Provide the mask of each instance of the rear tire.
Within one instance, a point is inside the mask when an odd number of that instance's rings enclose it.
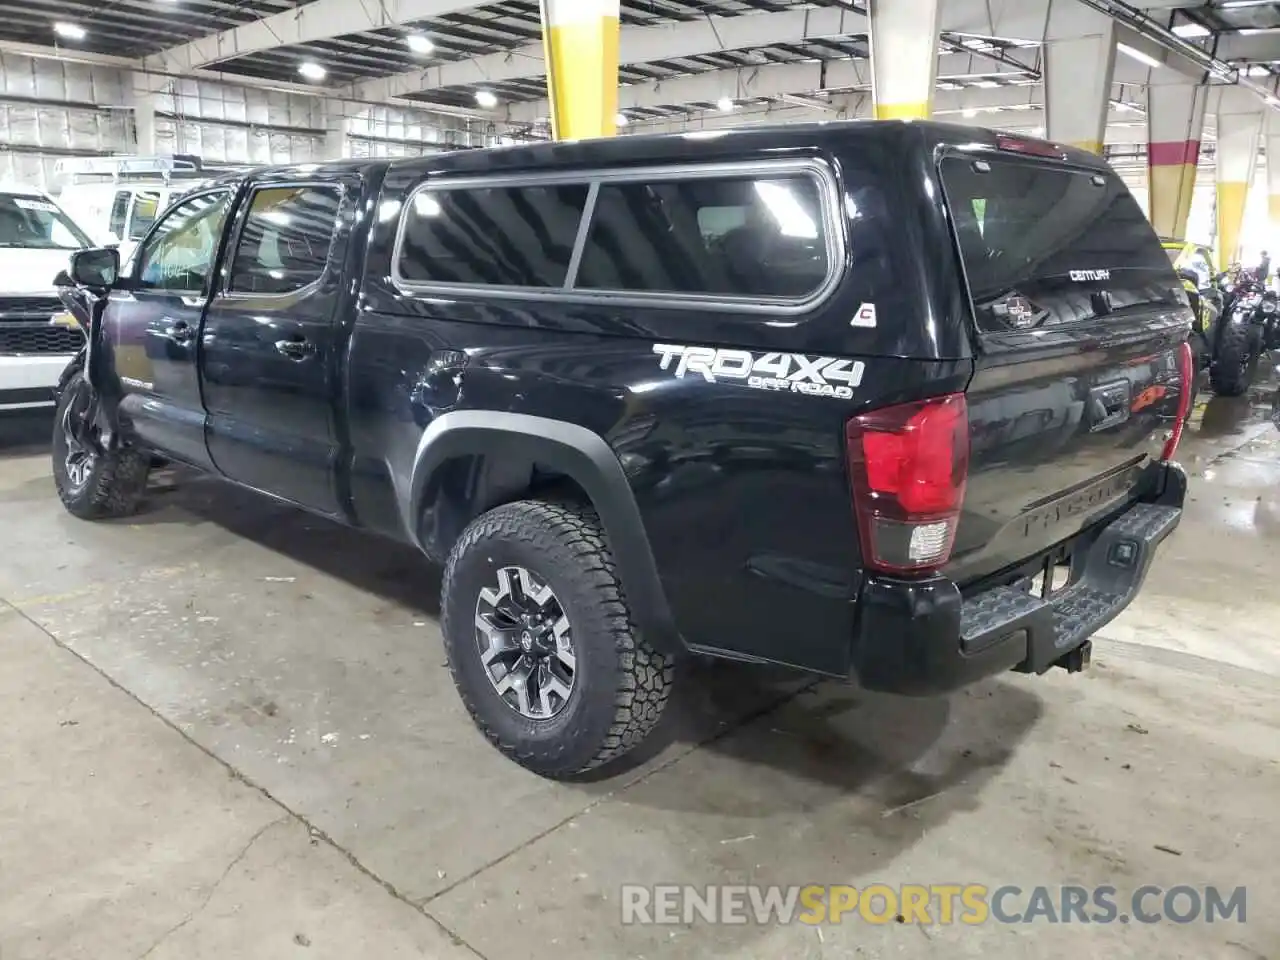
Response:
[[[674,680],[673,660],[653,649],[636,630],[601,523],[592,508],[576,503],[522,501],[499,506],[469,524],[450,554],[442,586],[442,628],[450,670],[461,697],[477,727],[504,755],[540,776],[568,779],[629,753],[649,736],[660,720]]]
[[[59,395],[54,424],[52,451],[53,476],[59,497],[67,511],[81,519],[92,520],[126,516],[136,512],[145,491],[151,461],[149,456],[130,448],[120,447],[110,450],[95,448],[97,441],[91,426],[92,389],[80,370],[68,377]]]
[[[1222,332],[1217,351],[1210,370],[1210,382],[1215,393],[1229,397],[1240,396],[1246,392],[1252,381],[1258,364],[1259,350],[1257,331],[1249,325],[1230,324]]]

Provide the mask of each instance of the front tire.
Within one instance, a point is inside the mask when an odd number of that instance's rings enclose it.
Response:
[[[522,501],[500,506],[470,523],[450,554],[442,586],[442,629],[452,677],[476,726],[504,755],[541,776],[558,779],[579,775],[626,754],[642,743],[659,723],[675,677],[672,659],[654,650],[636,631],[601,523],[591,507],[574,503]]]
[[[145,491],[150,464],[150,457],[130,448],[103,449],[93,424],[96,401],[91,387],[80,370],[69,377],[60,392],[55,416],[52,449],[53,476],[59,497],[67,511],[81,519],[92,520],[126,516],[135,513]]]
[[[1240,396],[1246,392],[1255,374],[1259,356],[1256,330],[1246,324],[1230,324],[1223,330],[1210,373],[1210,384],[1217,394],[1230,397]]]

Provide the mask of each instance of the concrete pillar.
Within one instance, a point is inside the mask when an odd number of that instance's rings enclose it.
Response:
[[[615,135],[618,98],[619,23],[619,0],[541,0],[542,28],[553,136],[561,141]]]
[[[135,71],[130,74],[130,104],[133,110],[135,139],[135,152],[142,156],[154,156],[157,150],[156,129],[155,83],[158,78],[143,72]]]
[[[350,156],[350,151],[347,121],[347,112],[345,103],[340,100],[325,100],[324,105],[326,130],[323,151],[323,159],[342,159]]]
[[[1268,209],[1270,230],[1273,236],[1280,236],[1280,117],[1273,111],[1268,111],[1265,146],[1268,187]],[[1275,252],[1275,247],[1268,247],[1271,252]]]
[[[1208,88],[1202,85],[1184,84],[1153,84],[1148,87],[1148,151],[1150,219],[1158,235],[1187,240],[1186,231],[1193,197],[1203,129]]]
[[[870,40],[875,118],[880,119],[925,119],[930,116],[936,80],[939,44],[939,0],[870,0]]]
[[[1256,167],[1263,123],[1263,116],[1259,105],[1251,112],[1219,112],[1217,116],[1217,235],[1216,252],[1219,269],[1224,269],[1238,258],[1240,237],[1248,194]]]
[[[1115,41],[1115,21],[1100,14],[1091,34],[1067,39],[1050,39],[1045,46],[1044,58],[1047,137],[1054,142],[1067,144],[1096,153],[1102,153],[1110,107],[1116,52]]]

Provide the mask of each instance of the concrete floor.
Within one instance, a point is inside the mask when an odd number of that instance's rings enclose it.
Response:
[[[1280,958],[1280,832],[1275,825],[1280,787],[1280,657],[1273,569],[1280,540],[1280,433],[1271,422],[1272,386],[1239,401],[1216,399],[1200,410],[1183,452],[1196,477],[1187,516],[1134,608],[1106,630],[1087,676],[1001,677],[947,699],[908,701],[732,667],[699,670],[684,682],[656,756],[613,777],[575,786],[544,782],[503,759],[473,731],[444,669],[436,618],[439,575],[414,554],[209,481],[156,482],[146,511],[129,522],[89,525],[65,515],[50,488],[45,423],[9,425],[0,453],[0,956],[6,960],[164,958],[585,958],[1119,957]],[[618,899],[622,883],[875,883],[1036,884],[1248,886],[1247,924],[929,927],[907,925],[622,927]]]

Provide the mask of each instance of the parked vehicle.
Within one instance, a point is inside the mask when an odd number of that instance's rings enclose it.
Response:
[[[454,680],[477,726],[504,754],[544,776],[569,777],[626,754],[654,730],[685,654],[778,663],[907,695],[935,695],[1005,670],[1083,669],[1094,633],[1134,598],[1157,548],[1179,522],[1187,480],[1174,458],[1191,389],[1190,311],[1170,263],[1137,203],[1102,159],[1070,148],[943,124],[882,122],[751,128],[711,137],[635,137],[278,169],[227,179],[180,202],[154,226],[125,275],[113,249],[78,254],[63,295],[92,331],[89,349],[64,379],[52,463],[59,496],[72,514],[91,519],[136,510],[153,455],[180,461],[334,519],[411,542],[443,564],[442,631]]]
[[[84,345],[83,333],[66,315],[54,285],[56,275],[67,268],[71,252],[93,246],[89,237],[41,190],[11,185],[0,185],[0,416],[14,411],[53,406],[55,386],[68,363]]]
[[[1250,272],[1239,271],[1220,274],[1214,281],[1221,292],[1220,307],[1216,323],[1204,339],[1205,346],[1211,348],[1210,382],[1215,392],[1225,396],[1239,396],[1245,393],[1253,380],[1265,342],[1268,323],[1273,322],[1276,309],[1275,297]]]

